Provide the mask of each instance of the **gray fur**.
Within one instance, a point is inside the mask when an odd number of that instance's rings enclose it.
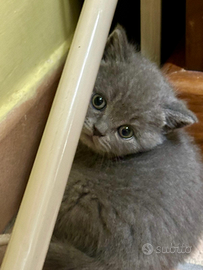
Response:
[[[169,270],[183,262],[188,253],[166,253],[155,252],[158,247],[166,248],[184,246],[194,248],[197,244],[203,228],[203,203],[202,166],[198,149],[194,144],[192,139],[180,128],[193,123],[197,120],[193,113],[189,111],[184,103],[177,99],[173,91],[156,66],[141,56],[127,40],[124,30],[119,25],[109,37],[99,71],[93,94],[98,93],[104,97],[107,103],[106,107],[102,110],[96,110],[90,102],[80,140],[55,228],[54,235],[43,270],[94,270]],[[117,128],[123,125],[130,125],[134,132],[134,137],[125,140],[119,136]],[[145,255],[142,250],[142,246],[147,243],[152,244],[155,250],[151,255]],[[94,136],[94,127],[103,136]]]

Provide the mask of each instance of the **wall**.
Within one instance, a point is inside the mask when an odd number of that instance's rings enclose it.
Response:
[[[17,211],[32,165],[54,95],[61,72],[72,38],[81,6],[79,0],[22,0],[18,1],[14,0],[0,1],[0,114],[0,233],[11,218]]]

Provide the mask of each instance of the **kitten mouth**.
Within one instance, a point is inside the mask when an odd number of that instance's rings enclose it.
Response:
[[[82,132],[80,139],[82,143],[83,143],[90,148],[95,152],[102,154],[106,153],[110,153],[110,145],[106,142],[104,138],[106,136],[97,136],[91,133],[87,134],[86,132]]]
[[[86,135],[86,137],[90,142],[94,143],[93,138],[93,136],[91,135]]]
[[[98,141],[99,143],[100,136],[98,136],[91,134],[83,133],[82,136],[81,135],[83,141],[88,145],[95,148],[96,147],[98,146]]]
[[[89,134],[84,133],[83,136],[86,138],[84,139],[91,143],[95,143],[94,142],[95,137],[99,137],[98,136],[94,136],[92,133],[91,135]]]
[[[85,134],[85,138],[92,143],[96,142],[95,141],[96,139],[97,141],[100,136],[90,135]]]
[[[102,136],[94,135],[94,133],[89,131],[87,132],[84,130],[83,130],[80,137],[81,142],[88,146],[89,147],[93,150],[98,153],[106,153],[110,151],[110,146],[108,144],[105,140],[105,136]]]

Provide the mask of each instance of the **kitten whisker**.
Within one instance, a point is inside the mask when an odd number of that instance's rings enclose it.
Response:
[[[85,119],[83,127],[85,127],[85,129],[86,129],[90,132],[91,132],[92,135],[92,125],[88,119]]]
[[[105,138],[103,139],[104,138],[100,138],[100,141],[99,141],[101,145],[105,150],[105,152],[110,152],[111,148],[111,145],[107,142]]]

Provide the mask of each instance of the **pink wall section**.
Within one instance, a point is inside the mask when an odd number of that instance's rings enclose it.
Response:
[[[0,141],[0,170],[1,174],[0,181],[0,234],[3,231],[8,223],[17,212],[22,198],[23,194],[35,157],[43,131],[54,96],[58,83],[62,68],[60,68],[50,77],[43,82],[37,90],[37,93],[34,98],[28,100],[17,108],[10,112],[8,116],[0,125],[1,132]]]

